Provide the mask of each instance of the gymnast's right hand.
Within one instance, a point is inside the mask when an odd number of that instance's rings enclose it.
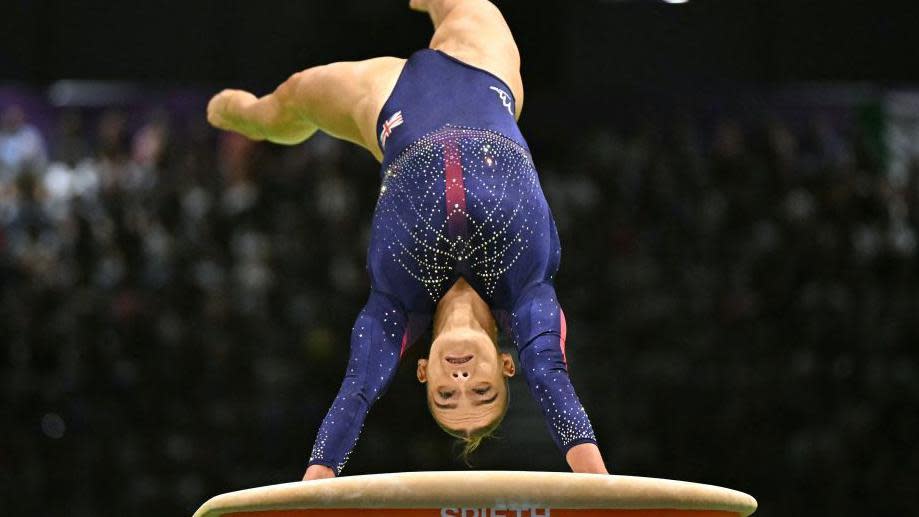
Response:
[[[330,468],[323,465],[314,464],[308,467],[302,481],[306,481],[319,479],[334,478],[336,473]]]

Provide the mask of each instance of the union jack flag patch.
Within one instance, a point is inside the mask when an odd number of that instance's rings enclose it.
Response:
[[[403,123],[402,111],[400,110],[387,119],[383,124],[380,136],[381,143],[381,147],[385,148],[386,141],[391,134],[393,129]]]

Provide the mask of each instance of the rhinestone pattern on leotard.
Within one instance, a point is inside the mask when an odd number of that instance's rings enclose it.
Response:
[[[535,212],[541,208],[535,200],[542,198],[537,176],[529,155],[520,145],[501,135],[489,131],[449,126],[422,138],[403,152],[385,171],[378,199],[376,224],[398,224],[405,232],[393,232],[378,227],[373,229],[384,235],[382,251],[401,266],[410,276],[422,284],[433,302],[438,301],[454,278],[457,265],[462,264],[478,279],[486,296],[493,295],[499,279],[518,262],[533,234],[539,230]],[[453,177],[443,172],[453,167],[461,168],[461,177]],[[451,195],[451,189],[457,189],[461,195]]]

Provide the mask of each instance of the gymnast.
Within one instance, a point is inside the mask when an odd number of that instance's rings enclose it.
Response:
[[[554,279],[561,258],[558,234],[527,145],[516,123],[521,113],[523,94],[519,52],[500,10],[486,0],[411,0],[410,8],[428,13],[436,30],[429,46],[404,59],[387,57],[317,66],[294,74],[270,94],[259,98],[243,90],[224,90],[212,98],[207,109],[210,124],[254,139],[290,145],[303,142],[318,130],[366,148],[381,164],[381,186],[373,217],[367,264],[372,289],[351,331],[349,360],[342,385],[318,432],[303,480],[339,476],[355,444],[371,406],[387,389],[407,348],[430,326],[433,338],[428,356],[417,361],[417,379],[426,386],[427,406],[441,429],[465,442],[466,455],[497,428],[508,410],[508,379],[517,371],[512,357],[497,348],[499,328],[514,344],[530,391],[543,413],[551,435],[573,472],[607,473],[589,419],[569,380],[565,349],[566,320],[555,294]]]

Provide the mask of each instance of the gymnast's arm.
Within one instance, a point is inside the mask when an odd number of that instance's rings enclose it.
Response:
[[[573,472],[608,474],[599,450],[592,426],[570,380],[563,345],[562,327],[564,319],[553,286],[543,282],[527,290],[516,304],[510,322],[522,369],[531,393],[541,409],[552,437],[559,449],[565,454],[566,460]]]
[[[383,57],[356,62],[339,62],[310,68],[293,74],[270,94],[258,98],[248,91],[225,89],[211,99],[207,109],[208,121],[217,128],[234,131],[254,140],[266,140],[276,143],[290,145],[301,143],[320,130],[334,137],[355,143],[375,153],[376,145],[373,112],[379,100],[381,84],[402,61],[396,58]]]
[[[387,295],[372,289],[368,300],[355,322],[351,335],[350,355],[344,379],[333,403],[322,422],[313,447],[304,480],[332,477],[339,475],[358,440],[359,435],[372,405],[384,394],[394,377],[401,357],[402,343],[406,338],[407,318],[400,305]]]

